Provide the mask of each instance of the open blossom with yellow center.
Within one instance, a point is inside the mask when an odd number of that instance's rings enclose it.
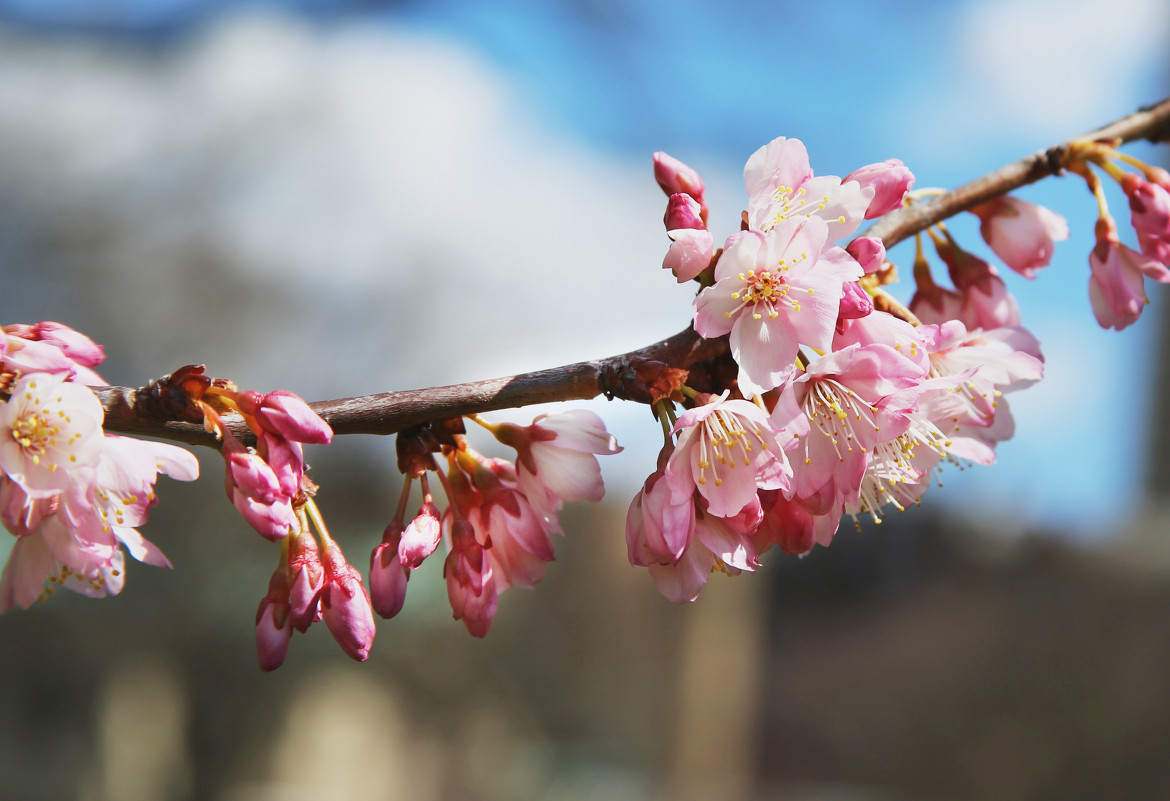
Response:
[[[0,404],[0,470],[33,497],[55,493],[76,483],[78,472],[91,469],[98,463],[102,450],[102,424],[104,412],[96,396],[85,386],[68,382],[63,374],[30,373],[14,383],[9,400]]]
[[[700,335],[711,338],[730,333],[730,348],[739,368],[739,389],[747,397],[779,386],[792,375],[798,350],[802,344],[824,351],[830,351],[844,283],[861,277],[861,268],[851,259],[826,258],[827,224],[818,217],[784,220],[766,233],[749,230],[733,236],[715,268],[715,284],[703,290],[694,303],[694,328]]]
[[[673,503],[689,502],[695,490],[706,500],[708,513],[719,518],[734,517],[755,500],[759,489],[788,489],[791,475],[791,468],[765,412],[754,404],[743,400],[727,400],[728,392],[706,404],[680,414],[674,429],[680,436],[665,470],[666,480],[671,489]]]

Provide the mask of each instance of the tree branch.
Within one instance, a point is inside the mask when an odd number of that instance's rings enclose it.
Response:
[[[704,340],[690,328],[658,343],[614,357],[477,382],[310,403],[338,434],[393,434],[410,427],[437,420],[552,401],[583,400],[605,394],[611,397],[631,398],[629,383],[638,379],[631,366],[644,359],[683,369],[727,351],[727,339]],[[1170,139],[1170,97],[1105,126],[1016,161],[929,201],[899,210],[880,219],[863,235],[880,237],[888,248],[939,222],[997,196],[1061,172],[1070,143],[1080,140],[1161,141]],[[218,447],[218,441],[200,425],[169,418],[144,401],[144,391],[123,387],[95,388],[106,410],[105,431],[148,436],[190,444]],[[246,442],[254,439],[240,418],[228,416],[224,419],[237,437]]]

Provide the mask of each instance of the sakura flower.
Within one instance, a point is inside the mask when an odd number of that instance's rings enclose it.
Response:
[[[225,488],[230,501],[256,531],[269,540],[276,541],[287,535],[298,523],[292,508],[290,497],[285,493],[280,480],[269,464],[257,454],[244,447],[239,441],[233,438],[226,438],[222,450],[226,463]]]
[[[1096,228],[1097,242],[1090,254],[1090,273],[1089,292],[1093,310],[1100,327],[1122,330],[1137,320],[1148,301],[1144,287],[1144,279],[1148,277],[1163,283],[1170,283],[1170,270],[1157,260],[1120,243],[1115,225],[1111,218],[1100,218]]]
[[[30,494],[49,493],[65,489],[79,480],[79,473],[93,468],[101,456],[102,446],[101,427],[105,412],[92,391],[81,385],[67,382],[65,374],[32,373],[21,377],[13,386],[9,400],[0,404],[0,470]]]
[[[462,518],[454,520],[451,526],[451,551],[445,560],[443,573],[446,580],[449,600],[455,620],[462,620],[469,633],[477,637],[484,637],[488,633],[498,606],[498,593],[492,574],[492,564],[485,551],[485,546],[478,542],[472,526]]]
[[[712,571],[716,569],[733,576],[743,571],[753,571],[758,565],[756,550],[749,533],[737,531],[734,523],[700,511],[696,516],[692,543],[675,564],[651,564],[648,569],[660,592],[673,603],[688,603],[696,600]]]
[[[102,347],[80,332],[58,323],[46,321],[32,325],[19,324],[4,326],[0,341],[6,341],[7,348],[0,348],[0,359],[7,370],[25,373],[30,372],[67,373],[73,381],[89,386],[99,386],[107,383],[91,368],[105,359]]]
[[[699,205],[704,205],[704,184],[697,171],[662,151],[653,154],[654,172],[656,181],[665,193],[669,196],[681,193],[691,196]]]
[[[985,242],[1008,267],[1030,279],[1035,278],[1035,270],[1049,264],[1054,250],[1054,242],[1067,239],[1069,231],[1065,218],[1046,208],[1011,196],[1001,196],[970,210],[981,219],[980,232]]]
[[[882,444],[891,442],[909,430],[911,421],[903,406],[889,403],[889,398],[917,387],[923,377],[922,367],[886,345],[873,344],[864,346],[853,345],[814,360],[781,397],[770,418],[775,429],[796,443],[793,467],[792,495],[807,500],[830,486],[830,496],[856,503],[862,492],[862,483],[872,456]]]
[[[648,566],[652,564],[675,564],[690,545],[695,523],[695,506],[693,501],[675,503],[670,485],[665,479],[666,466],[675,448],[669,442],[662,450],[658,458],[658,469],[649,476],[631,503],[626,520],[626,536],[629,562],[635,566]]]
[[[1131,174],[1122,181],[1122,187],[1128,196],[1131,213],[1131,222],[1137,234],[1141,252],[1146,256],[1157,261],[1166,266],[1170,266],[1170,192],[1166,187]]]
[[[490,426],[499,441],[517,450],[516,481],[531,507],[545,523],[549,533],[562,533],[555,514],[565,502],[599,501],[605,493],[597,455],[613,455],[622,450],[599,416],[587,410],[572,410],[555,414],[539,415],[530,426],[523,427],[507,423]]]
[[[674,431],[679,434],[678,442],[665,467],[665,479],[672,492],[671,504],[687,503],[697,489],[707,504],[707,512],[714,517],[731,518],[756,501],[758,489],[787,489],[793,472],[765,411],[752,403],[742,400],[728,400],[726,391],[722,396],[685,412],[677,420]]]
[[[678,193],[670,196],[664,218],[664,225],[668,232],[680,229],[707,229],[702,217],[700,204],[689,194]]]
[[[703,290],[694,302],[694,329],[702,336],[711,338],[730,333],[730,348],[739,368],[740,391],[747,397],[780,386],[791,375],[800,344],[826,351],[830,346],[845,282],[859,280],[862,271],[851,258],[841,262],[822,257],[829,230],[820,217],[782,221],[766,234],[750,230],[733,237],[715,267],[716,284]]]
[[[748,228],[755,231],[768,232],[785,220],[796,220],[818,217],[827,224],[827,241],[835,241],[852,234],[863,219],[875,192],[873,187],[862,187],[858,182],[829,175],[814,177],[805,147],[799,140],[780,137],[758,149],[749,159],[744,170],[744,178],[749,200],[747,214]]]
[[[968,328],[1018,327],[1020,323],[1020,314],[1018,305],[994,267],[982,259],[960,248],[949,236],[946,240],[938,243],[939,255],[947,265],[950,276],[961,298],[961,304],[957,318],[963,321]]]
[[[858,183],[863,190],[873,189],[873,197],[865,212],[865,219],[874,219],[902,207],[904,196],[914,186],[915,178],[908,168],[898,159],[892,158],[882,162],[868,165],[852,172],[843,179],[842,183],[853,181]]]

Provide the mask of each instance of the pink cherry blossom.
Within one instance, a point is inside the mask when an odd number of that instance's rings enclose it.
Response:
[[[1143,282],[1148,277],[1163,283],[1170,283],[1170,271],[1159,261],[1120,243],[1115,225],[1110,218],[1101,218],[1097,224],[1097,242],[1090,254],[1090,269],[1089,293],[1094,314],[1101,327],[1122,330],[1137,320],[1148,301]]]
[[[1128,197],[1131,211],[1131,222],[1137,234],[1141,252],[1146,256],[1166,266],[1170,266],[1170,192],[1167,187],[1129,174],[1121,184]]]
[[[871,164],[854,171],[842,179],[842,183],[855,181],[864,189],[873,189],[873,197],[865,212],[865,219],[874,219],[897,209],[901,208],[905,194],[914,186],[915,178],[908,168],[898,159],[892,158],[879,163]]]
[[[1018,304],[1008,291],[997,270],[984,260],[958,247],[952,239],[940,243],[938,250],[940,256],[947,265],[950,276],[961,299],[961,305],[957,317],[970,329],[978,328],[1017,327],[1021,324]]]
[[[756,549],[750,535],[739,531],[728,521],[709,514],[697,513],[692,542],[678,561],[672,564],[650,564],[648,569],[660,592],[673,603],[688,603],[696,600],[712,571],[716,569],[733,576],[743,571],[751,571],[758,566]]]
[[[748,396],[779,387],[792,373],[800,344],[824,351],[830,347],[845,282],[860,279],[862,270],[847,256],[840,262],[821,258],[828,231],[822,219],[814,217],[782,222],[766,234],[750,230],[733,237],[715,267],[716,284],[703,290],[694,302],[694,327],[701,336],[711,338],[730,333],[730,348],[739,368],[740,391]]]
[[[629,562],[635,566],[648,566],[654,564],[675,564],[690,544],[695,524],[695,507],[693,502],[674,503],[671,487],[665,479],[665,469],[674,450],[673,443],[667,443],[658,456],[658,469],[649,476],[631,503],[626,520],[626,536]]]
[[[49,493],[65,489],[79,481],[79,474],[96,466],[102,451],[102,426],[104,410],[92,391],[81,385],[67,382],[65,374],[30,373],[14,382],[9,400],[0,403],[0,470],[30,494]]]
[[[473,527],[462,518],[453,520],[450,531],[451,549],[444,564],[444,576],[446,580],[449,600],[455,620],[462,620],[469,633],[477,637],[484,637],[489,631],[498,606],[498,592],[492,573],[492,564],[485,551],[485,547],[478,542]]]
[[[970,210],[981,219],[980,232],[985,242],[1008,267],[1030,279],[1035,278],[1035,270],[1048,265],[1054,251],[1054,243],[1068,238],[1068,227],[1064,217],[1044,207],[1010,196],[1001,196]]]
[[[680,436],[665,468],[665,479],[671,490],[673,504],[687,503],[696,491],[705,499],[709,515],[725,518],[734,517],[755,500],[759,489],[787,489],[793,472],[765,411],[751,402],[740,400],[728,400],[726,391],[722,396],[687,411],[678,417],[674,430]]]
[[[911,425],[906,406],[889,402],[889,398],[916,391],[925,374],[920,364],[904,357],[892,348],[881,344],[853,345],[812,361],[805,372],[795,379],[789,391],[783,393],[771,416],[771,422],[782,438],[794,439],[792,495],[807,500],[830,486],[832,495],[855,503],[863,491],[862,482],[872,457],[883,443],[891,442],[906,432]],[[904,396],[909,402],[915,396]]]
[[[556,515],[564,502],[600,501],[604,494],[604,487],[597,455],[613,455],[622,450],[599,416],[588,410],[573,410],[559,413],[539,415],[529,426],[523,427],[508,423],[493,425],[492,429],[498,441],[516,449],[515,479],[531,507],[544,522],[549,533],[562,533]]]
[[[874,193],[873,187],[863,188],[855,181],[844,182],[835,175],[814,177],[805,147],[799,140],[780,137],[760,148],[749,158],[744,170],[745,187],[748,195],[747,223],[750,230],[767,232],[783,221],[818,217],[827,224],[827,241],[834,241],[852,234],[863,219]]]

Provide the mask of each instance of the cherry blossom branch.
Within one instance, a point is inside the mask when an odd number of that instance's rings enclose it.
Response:
[[[618,356],[483,381],[317,402],[309,405],[339,434],[391,434],[432,421],[547,402],[590,399],[599,395],[647,402],[645,380],[639,365],[655,361],[681,370],[727,351],[726,337],[706,341],[689,328],[658,343]],[[1062,171],[1072,142],[1103,140],[1126,142],[1142,139],[1157,141],[1170,140],[1170,97],[1107,125],[1004,166],[936,198],[884,216],[863,235],[881,238],[888,248],[937,223],[988,200]],[[151,394],[162,384],[158,382],[146,388],[106,387],[95,390],[105,409],[105,429],[112,432],[150,436],[188,444],[218,447],[218,440],[198,423],[184,422]],[[249,442],[255,439],[241,418],[228,415],[222,421],[240,441]]]
[[[1053,175],[1060,174],[1064,168],[1066,154],[1073,142],[1112,140],[1128,142],[1144,139],[1154,142],[1170,140],[1170,97],[1095,130],[1043,150],[997,169],[966,184],[951,190],[927,203],[919,203],[886,215],[862,235],[880,238],[888,248],[942,221],[998,196]]]

